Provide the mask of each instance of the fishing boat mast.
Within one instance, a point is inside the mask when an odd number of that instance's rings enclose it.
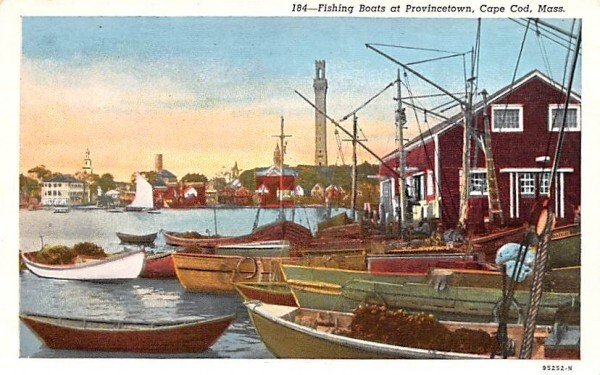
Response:
[[[398,213],[398,234],[401,239],[403,236],[403,230],[406,224],[406,212],[407,206],[406,204],[405,183],[406,160],[405,156],[403,130],[404,126],[407,122],[405,113],[402,107],[402,99],[400,73],[400,68],[397,71],[397,79],[396,83],[397,87],[397,98],[394,99],[397,101],[396,119],[396,126],[398,149],[398,169],[400,177],[398,180],[398,194],[399,198]]]
[[[280,174],[278,198],[279,196],[279,221],[285,221],[285,215],[283,207],[283,191],[284,169],[284,157],[286,150],[287,141],[284,140],[292,136],[284,134],[284,118],[285,117],[281,116],[280,129],[280,135],[273,135],[273,137],[279,138],[280,144],[280,148],[281,152],[279,160],[279,168]]]

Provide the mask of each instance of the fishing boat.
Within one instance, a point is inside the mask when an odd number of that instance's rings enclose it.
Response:
[[[220,243],[226,243],[232,237],[210,236],[205,236],[200,234],[196,232],[181,232],[165,231],[163,234],[165,239],[165,243],[172,246],[190,247],[193,246],[209,248],[214,248]]]
[[[577,223],[572,225],[564,226],[556,228],[552,231],[551,238],[548,249],[548,266],[550,269],[564,267],[572,267],[581,265],[581,236],[580,227]]]
[[[414,254],[369,254],[367,257],[368,270],[372,273],[426,273],[432,268],[452,268],[490,270],[493,268],[486,263],[477,261],[477,255],[472,253],[436,253]]]
[[[244,302],[256,331],[270,352],[279,358],[316,359],[391,359],[395,358],[406,359],[479,359],[490,358],[493,353],[481,354],[462,353],[398,346],[349,337],[340,333],[348,331],[353,318],[352,314],[306,309],[295,307],[265,304],[257,301]],[[492,335],[497,329],[497,324],[457,322],[440,322],[454,334],[460,329],[480,330]],[[539,327],[536,332],[535,358],[544,358],[543,342],[547,336],[548,327]],[[515,353],[519,352],[523,329],[523,325],[508,325],[508,336],[515,344]]]
[[[72,264],[62,265],[48,265],[35,262],[31,260],[27,257],[26,253],[22,253],[22,258],[24,263],[29,270],[38,277],[71,280],[92,281],[117,281],[137,278],[143,268],[145,257],[145,251],[142,249],[135,251],[131,251],[114,255],[107,258],[99,259],[94,259],[80,258],[80,262]]]
[[[220,255],[239,255],[253,257],[290,257],[290,243],[286,240],[273,240],[271,241],[260,241],[227,245],[218,245],[215,249],[215,254]]]
[[[21,314],[20,318],[36,335],[46,346],[52,349],[94,351],[144,353],[198,353],[206,350],[216,342],[234,320],[236,315],[230,315],[206,319],[198,319],[182,321],[152,322],[90,320],[32,314]]]
[[[54,208],[53,213],[68,213],[70,212],[70,208],[66,206],[58,206]]]
[[[290,249],[296,249],[309,248],[312,237],[310,230],[298,224],[288,221],[278,221],[258,227],[249,234],[235,237],[205,236],[195,232],[180,233],[169,231],[164,233],[166,243],[173,246],[191,247],[192,246],[210,248],[214,248],[219,246],[268,241],[286,241],[290,244]]]
[[[160,253],[153,255],[147,256],[145,261],[144,268],[141,274],[140,273],[140,277],[144,278],[159,279],[172,278],[176,278],[176,274],[172,256],[172,252],[167,252],[165,253]]]
[[[116,235],[120,239],[122,243],[134,244],[147,245],[153,244],[157,236],[157,233],[138,235],[117,232]]]
[[[125,207],[125,211],[131,211],[138,212],[146,210],[150,210],[154,209],[154,205],[153,192],[152,186],[143,176],[136,172],[136,191],[134,199],[131,204]]]
[[[286,283],[278,282],[235,282],[234,286],[239,295],[246,301],[257,300],[269,304],[289,306],[297,306],[294,296],[289,287]]]
[[[173,259],[178,280],[185,289],[190,292],[227,293],[234,293],[233,281],[256,282],[277,281],[283,279],[280,273],[280,264],[294,264],[348,268],[352,269],[364,266],[365,259],[364,255],[330,255],[299,257],[252,257],[229,255],[219,255],[188,253],[173,253]]]
[[[339,270],[315,267],[306,267],[283,263],[281,267],[286,282],[292,291],[299,307],[348,312],[357,308],[361,303],[370,302],[394,307],[440,314],[447,318],[460,320],[489,321],[494,319],[498,303],[502,297],[502,276],[498,272],[444,269],[432,269],[429,274],[417,273],[389,273],[375,274],[367,272]],[[555,287],[561,292],[549,291],[544,293],[540,310],[540,319],[546,322],[551,321],[558,308],[578,300],[578,290],[562,291],[563,287]],[[530,283],[523,283],[516,287],[513,318],[517,319],[527,305]],[[563,271],[559,276],[553,275],[554,279],[569,280],[577,270]],[[555,283],[549,282],[551,289]]]

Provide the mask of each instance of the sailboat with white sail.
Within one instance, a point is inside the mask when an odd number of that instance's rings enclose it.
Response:
[[[131,204],[124,209],[127,211],[136,211],[153,210],[154,208],[153,192],[152,185],[140,174],[136,172],[136,192],[135,197]]]

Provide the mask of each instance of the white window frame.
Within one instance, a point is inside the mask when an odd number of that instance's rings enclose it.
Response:
[[[549,195],[550,179],[551,172],[547,171],[549,172],[540,172],[538,173],[539,179],[539,187],[538,187],[540,196],[541,195],[547,196]],[[541,190],[545,185],[546,191]]]
[[[477,168],[479,169],[474,169],[470,170],[469,177],[469,190],[470,188],[469,195],[472,196],[487,196],[488,194],[489,188],[487,185],[487,170],[482,168]],[[479,174],[482,175],[482,184],[485,188],[483,192],[478,190],[473,190],[473,179],[475,174]]]
[[[519,187],[520,194],[521,196],[530,197],[535,196],[536,190],[536,184],[537,178],[536,173],[532,172],[524,172],[519,175]],[[526,185],[523,183],[525,179],[525,176],[528,176],[527,180],[532,182],[532,185]],[[527,191],[525,191],[524,187],[528,187]]]
[[[507,132],[523,132],[523,105],[519,104],[496,104],[491,106],[491,114],[492,132],[502,133]],[[515,110],[515,109],[519,110],[518,120],[519,122],[519,128],[497,128],[495,125],[495,121],[494,119],[496,110]]]
[[[559,124],[555,127],[552,126],[553,121],[552,114],[552,109],[564,109],[564,104],[549,104],[548,109],[548,130],[551,132],[559,132],[562,124]],[[563,130],[566,132],[577,132],[581,131],[581,109],[579,104],[573,104],[569,103],[568,110],[575,109],[577,112],[576,118],[577,124],[575,128],[571,128],[567,127]]]

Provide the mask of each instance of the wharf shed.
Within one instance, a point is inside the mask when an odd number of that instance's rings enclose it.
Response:
[[[491,134],[491,147],[494,159],[500,201],[506,224],[515,226],[520,225],[527,220],[536,197],[548,195],[550,172],[559,134],[567,89],[535,69],[514,82],[488,96],[487,105]],[[462,167],[464,116],[460,113],[432,127],[405,145],[406,163],[405,181],[410,213],[414,221],[432,218],[439,218],[446,229],[454,227],[458,221]],[[581,201],[581,97],[573,92],[570,98],[562,152],[559,159],[557,178],[553,188],[551,203],[559,224],[572,223],[578,219]],[[476,138],[483,133],[483,101],[473,105],[474,113],[470,178],[469,213],[479,212],[483,217],[489,216],[488,207],[487,174],[483,149]],[[380,211],[389,217],[397,214],[398,200],[398,181],[385,166],[380,165]],[[383,157],[384,164],[398,170],[398,150]]]

